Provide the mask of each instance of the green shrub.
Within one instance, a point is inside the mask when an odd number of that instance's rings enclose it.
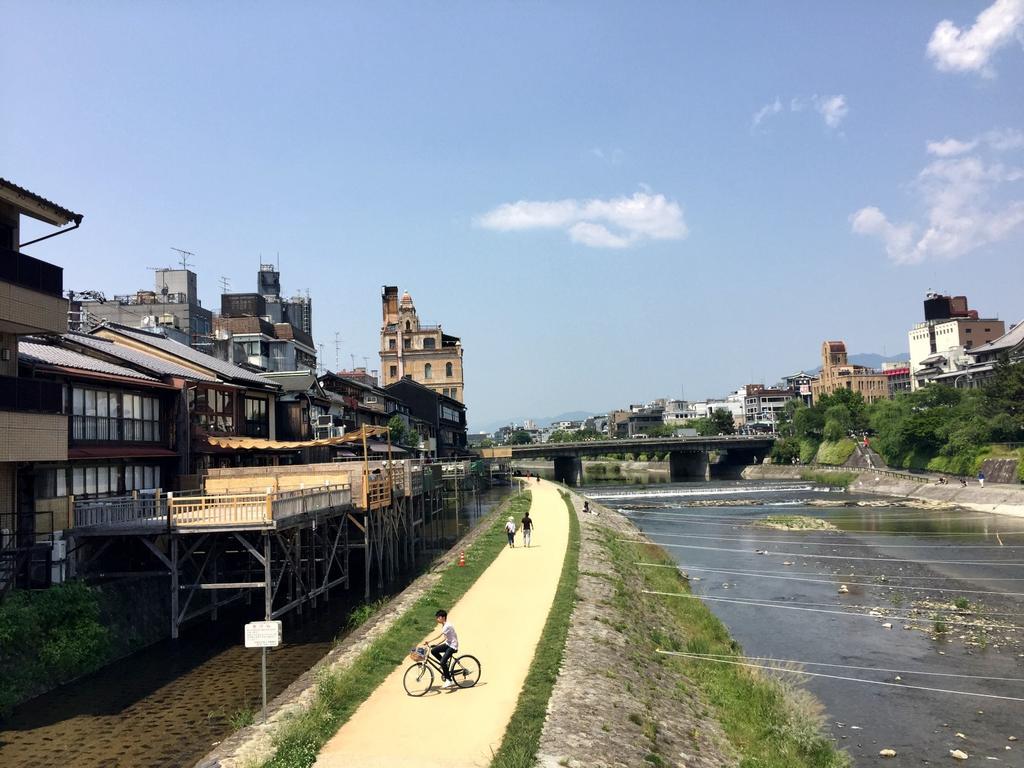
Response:
[[[810,464],[814,462],[819,446],[819,442],[812,439],[800,439],[799,457],[802,464]]]
[[[100,597],[98,592],[79,582],[70,582],[37,592],[17,591],[8,596],[0,606],[0,716],[24,699],[47,688],[94,670],[109,660],[112,649],[110,633],[100,622]]]
[[[818,450],[817,457],[817,463],[833,466],[842,466],[850,457],[856,449],[856,445],[852,439],[846,438],[836,441],[827,441],[822,443]]]

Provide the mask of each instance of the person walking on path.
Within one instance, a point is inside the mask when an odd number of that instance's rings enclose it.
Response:
[[[531,543],[531,537],[533,525],[533,520],[530,518],[529,511],[526,511],[521,521],[521,525],[523,534],[523,543],[525,547],[530,547]]]
[[[505,529],[507,534],[509,547],[514,548],[514,538],[516,530],[516,525],[512,516],[509,516],[505,525]]]
[[[435,619],[438,624],[442,625],[440,634],[426,642],[430,644],[443,639],[445,641],[431,648],[431,653],[437,660],[442,670],[443,688],[450,688],[454,686],[449,670],[450,659],[454,653],[458,651],[458,637],[454,627],[447,619],[447,611],[441,609],[436,612]]]
[[[979,471],[977,478],[980,486],[983,488],[984,486],[985,476],[983,472]]]

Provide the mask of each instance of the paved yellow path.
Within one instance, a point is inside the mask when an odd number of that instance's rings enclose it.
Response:
[[[529,483],[533,498],[530,515],[537,521],[531,548],[521,547],[521,535],[517,533],[515,549],[506,548],[456,605],[449,607],[449,618],[459,634],[460,652],[474,655],[481,661],[482,678],[475,688],[442,691],[439,687],[419,699],[406,695],[401,678],[409,662],[400,665],[322,749],[315,768],[473,768],[487,765],[500,742],[515,707],[554,597],[568,543],[569,525],[567,510],[556,486],[545,481]],[[424,627],[426,637],[436,636],[438,626]]]

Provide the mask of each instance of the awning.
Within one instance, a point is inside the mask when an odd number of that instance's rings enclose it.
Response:
[[[177,457],[177,453],[169,449],[157,447],[139,447],[113,446],[109,447],[73,447],[68,449],[68,460],[93,459],[111,459],[124,458],[128,459],[141,458],[168,458]]]
[[[389,450],[387,443],[372,442],[367,444],[369,452],[387,454]],[[407,451],[397,446],[391,445],[390,450],[393,455],[406,454]]]
[[[289,450],[345,444],[350,444],[358,451],[360,442],[370,437],[389,434],[387,428],[365,426],[357,430],[341,436],[301,441],[279,441],[259,438],[239,437],[223,437],[207,436],[207,441],[210,446],[238,450]],[[385,446],[386,453],[386,443],[377,443]],[[393,451],[398,450],[393,447]]]

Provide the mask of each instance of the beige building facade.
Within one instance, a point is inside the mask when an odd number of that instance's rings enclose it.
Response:
[[[860,393],[867,403],[889,398],[889,381],[886,375],[862,366],[849,364],[845,343],[841,341],[824,341],[822,348],[822,369],[819,377],[811,382],[812,398],[816,404],[823,395],[830,395],[841,388]]]
[[[910,378],[912,390],[916,390],[929,379],[929,374],[938,374],[969,365],[970,361],[966,354],[968,350],[998,339],[1005,334],[1005,324],[1003,320],[966,317],[957,317],[920,323],[908,332],[910,356]]]
[[[0,554],[6,555],[35,546],[34,516],[31,481],[18,465],[30,462],[63,461],[67,459],[68,425],[64,412],[62,387],[54,382],[19,376],[18,359],[19,337],[31,334],[67,332],[67,302],[63,295],[62,268],[25,254],[21,249],[45,238],[26,243],[22,239],[21,217],[26,216],[55,227],[63,227],[72,223],[77,227],[83,217],[4,179],[0,179]],[[0,593],[6,585],[0,581]]]
[[[425,325],[421,323],[411,296],[405,291],[399,299],[398,286],[384,286],[382,291],[381,368],[382,386],[386,387],[408,377],[438,393],[464,403],[463,349],[460,338],[444,333],[441,325]]]

